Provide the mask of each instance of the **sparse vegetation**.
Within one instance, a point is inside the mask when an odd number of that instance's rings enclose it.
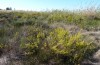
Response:
[[[50,65],[48,64],[55,65],[81,65],[82,61],[85,59],[90,59],[91,56],[97,47],[90,39],[84,39],[87,37],[82,35],[81,30],[90,31],[96,31],[100,30],[100,12],[98,11],[93,11],[93,14],[86,12],[87,13],[80,11],[78,12],[64,11],[55,10],[51,12],[48,11],[44,12],[37,12],[19,11],[0,11],[0,50],[2,50],[2,52],[0,55],[2,55],[2,53],[10,53],[10,51],[13,51],[13,54],[18,57],[21,62],[22,60],[23,65],[42,65],[40,64],[46,65]],[[75,29],[67,29],[67,27],[61,27],[64,26],[68,26],[66,25],[73,26],[71,25],[77,26],[77,29],[74,28],[76,27],[72,27]],[[58,25],[54,25],[55,23],[60,24]],[[12,65],[14,65],[13,62]],[[63,26],[58,26],[61,25]],[[62,23],[64,24],[61,24]],[[52,26],[53,25],[55,26]]]

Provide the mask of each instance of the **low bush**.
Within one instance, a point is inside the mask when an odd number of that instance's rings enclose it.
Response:
[[[88,56],[92,51],[95,47],[90,43],[86,42],[87,41],[82,40],[82,37],[80,33],[75,34],[73,35],[71,34],[66,30],[62,28],[58,28],[48,33],[50,35],[47,35],[43,32],[36,29],[31,31],[32,34],[27,36],[26,38],[25,36],[25,41],[23,41],[22,42],[21,46],[24,50],[25,54],[27,54],[28,58],[31,58],[31,62],[37,62],[41,64],[42,63],[49,63],[54,62],[55,64],[57,63],[58,65],[62,64],[63,65],[80,65],[80,64],[84,59],[84,58],[88,57],[87,54]],[[91,51],[91,52],[87,53],[89,51]],[[21,39],[23,40],[23,38]]]

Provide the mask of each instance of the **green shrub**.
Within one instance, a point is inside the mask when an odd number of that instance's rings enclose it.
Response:
[[[94,48],[93,44],[92,46],[91,43],[85,42],[86,41],[82,40],[82,37],[80,33],[78,33],[74,35],[71,34],[66,30],[62,28],[58,28],[54,30],[49,33],[50,35],[47,36],[44,32],[40,31],[38,30],[40,29],[33,29],[35,30],[30,29],[28,33],[30,34],[26,37],[21,39],[22,40],[21,42],[21,46],[24,50],[24,51],[26,55],[27,53],[28,59],[30,55],[31,59],[37,58],[38,62],[41,63],[45,63],[43,62],[47,63],[47,62],[49,63],[50,61],[55,62],[59,64],[72,65],[70,64],[76,65],[80,64],[83,60],[85,58],[90,54],[90,52],[88,54],[87,51],[89,51],[93,52],[92,51]],[[34,60],[33,62],[35,62]]]
[[[72,65],[76,65],[80,64],[81,61],[85,58],[87,51],[87,50],[91,50],[91,52],[94,47],[90,44],[92,43],[88,43],[83,40],[82,41],[82,37],[80,33],[78,33],[74,35],[72,35],[67,31],[61,28],[59,28],[55,29],[52,33],[51,31],[50,34],[48,38],[48,42],[49,40],[48,45],[49,43],[50,51],[51,49],[53,53],[59,55],[57,56],[61,55],[67,57],[69,57],[69,59],[66,59],[65,62],[69,65],[74,64]]]

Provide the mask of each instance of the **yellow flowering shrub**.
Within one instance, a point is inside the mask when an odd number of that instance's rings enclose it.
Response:
[[[71,34],[66,30],[62,28],[58,28],[53,31],[49,33],[51,34],[49,35],[48,38],[49,43],[48,41],[49,46],[53,53],[60,55],[64,55],[65,57],[68,56],[71,58],[65,61],[68,62],[75,64],[76,65],[77,65],[77,62],[79,64],[83,59],[88,49],[89,50],[90,50],[94,48],[91,44],[92,43],[88,43],[83,40],[82,39],[82,35],[79,33],[73,35]]]
[[[43,32],[43,30],[30,28],[27,33],[27,36],[23,38],[21,38],[21,47],[25,49],[24,51],[26,55],[27,55],[32,58],[31,60],[35,59],[33,58],[37,58],[37,60],[41,63],[49,63],[50,61],[54,62],[58,62],[58,64],[73,65],[80,65],[80,64],[85,57],[87,57],[88,53],[89,55],[91,50],[92,53],[92,49],[94,49],[93,45],[92,44],[87,42],[82,39],[82,35],[80,33],[74,34],[70,34],[70,32],[68,30],[61,28],[54,29],[46,34]],[[32,62],[34,63],[30,63],[33,64],[35,63],[35,61]],[[89,52],[89,53],[86,52],[90,51]]]

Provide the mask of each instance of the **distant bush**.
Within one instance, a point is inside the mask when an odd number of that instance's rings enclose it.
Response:
[[[7,7],[6,10],[12,10],[12,8],[11,7]]]

